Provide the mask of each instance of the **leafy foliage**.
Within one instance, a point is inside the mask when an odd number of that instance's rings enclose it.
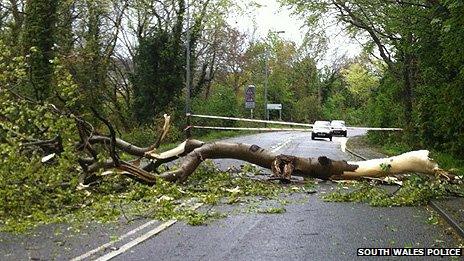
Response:
[[[61,187],[59,182],[56,187],[49,185],[47,191],[39,190],[40,186],[31,189],[32,184],[26,183],[28,190],[18,190],[19,185],[12,182],[1,197],[3,205],[0,212],[1,230],[21,232],[26,231],[39,224],[61,221],[77,225],[88,220],[89,215],[94,220],[102,222],[115,221],[122,216],[129,220],[142,217],[162,220],[175,219],[183,220],[192,225],[200,225],[213,218],[219,218],[225,216],[219,213],[195,211],[190,208],[197,202],[213,205],[223,201],[230,204],[241,202],[252,202],[258,200],[256,196],[272,199],[278,199],[282,193],[289,192],[306,191],[307,187],[285,187],[271,182],[251,180],[245,173],[235,175],[219,171],[211,164],[204,164],[195,173],[186,185],[181,185],[160,180],[153,186],[144,185],[119,175],[109,177],[99,186],[93,187],[85,191],[80,190],[76,191]],[[60,176],[55,175],[59,173],[70,173],[64,169],[70,165],[52,168],[58,172],[47,173],[60,182],[64,179]],[[29,179],[36,178],[33,182],[50,182],[44,180],[47,168],[36,175],[27,172]],[[271,208],[266,210],[266,213],[282,213],[284,208]],[[256,172],[252,167],[248,167],[247,174]],[[28,203],[27,208],[22,202]],[[74,187],[75,183],[68,185]]]
[[[200,114],[214,115],[221,116],[232,117],[236,117],[240,116],[238,110],[239,105],[234,92],[232,88],[228,88],[223,86],[217,86],[213,91],[209,99],[206,101],[202,98],[197,98],[193,100],[192,107],[193,111]],[[224,120],[207,120],[209,121],[204,121],[205,125],[212,126],[220,126],[231,127],[236,125],[236,122]]]
[[[449,184],[445,181],[437,180],[432,180],[422,177],[413,175],[408,180],[404,181],[402,186],[391,196],[385,189],[381,188],[377,185],[373,185],[367,182],[363,182],[353,185],[347,192],[345,188],[340,188],[336,191],[328,195],[324,196],[324,200],[334,202],[362,202],[367,203],[372,206],[382,207],[393,206],[415,206],[427,204],[431,199],[442,199],[448,196],[453,196],[457,193],[464,193],[463,186]]]
[[[462,106],[463,62],[464,57],[460,43],[464,36],[461,29],[464,24],[462,16],[464,6],[460,0],[440,1],[371,1],[361,0],[339,1],[313,1],[287,0],[282,2],[292,7],[295,13],[308,17],[308,25],[311,30],[316,30],[325,22],[327,12],[333,13],[338,21],[344,24],[353,37],[367,39],[364,45],[366,51],[371,54],[374,48],[384,64],[379,76],[372,78],[363,78],[369,74],[362,73],[361,68],[348,67],[348,72],[342,72],[351,93],[359,96],[350,102],[352,96],[345,91],[332,93],[321,98],[328,101],[325,110],[327,116],[334,116],[338,107],[352,109],[347,115],[357,115],[353,118],[361,118],[366,114],[368,119],[361,119],[375,126],[402,126],[406,128],[405,142],[414,147],[427,147],[449,152],[459,157],[463,155],[463,110]],[[365,108],[359,110],[360,103],[367,104]],[[363,113],[359,114],[353,112],[353,108]],[[366,85],[372,86],[366,89]]]
[[[27,76],[27,68],[24,57],[10,57],[14,55],[5,50],[0,57],[1,65],[0,84],[6,88],[0,90],[0,183],[3,187],[0,191],[0,218],[2,225],[8,226],[12,224],[23,223],[27,224],[40,222],[59,213],[73,209],[81,194],[74,191],[78,183],[78,172],[76,168],[74,144],[76,136],[74,121],[70,117],[54,112],[54,107],[48,102],[38,103],[21,96],[20,91],[28,85]],[[59,61],[56,59],[50,63],[54,65],[52,79],[59,91],[59,95],[68,101],[65,106],[72,107],[77,98],[75,94],[76,86],[72,81],[69,74],[59,65]],[[57,137],[60,139],[62,149],[46,164],[42,163],[42,157],[53,153],[37,146],[25,146],[27,143],[52,139]],[[0,43],[0,49],[5,49],[4,45]]]

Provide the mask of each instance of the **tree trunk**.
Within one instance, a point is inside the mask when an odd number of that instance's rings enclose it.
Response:
[[[412,62],[413,60],[411,54],[406,53],[405,55],[404,53],[403,76],[403,89],[404,109],[404,113],[406,125],[407,125],[409,130],[412,122],[412,109],[413,111],[412,98],[413,82],[412,75],[411,70],[412,72]]]
[[[333,160],[323,156],[316,158],[307,158],[278,154],[273,153],[263,149],[256,145],[252,145],[237,143],[216,142],[200,146],[186,155],[180,168],[176,170],[163,173],[159,176],[169,181],[178,181],[183,182],[192,174],[202,161],[209,159],[214,159],[229,158],[241,160],[272,170],[273,174],[270,178],[285,180],[289,181],[291,176],[300,176],[308,178],[333,179],[357,179],[365,177],[381,177],[398,174],[414,173],[431,174],[439,173],[441,171],[436,163],[428,157],[429,152],[425,150],[409,152],[398,156],[388,158],[378,159],[356,162],[350,162]]]

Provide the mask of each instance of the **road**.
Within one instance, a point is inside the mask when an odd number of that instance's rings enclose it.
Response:
[[[163,227],[163,222],[157,221],[141,220],[131,224],[111,227],[103,226],[88,227],[77,234],[60,238],[46,233],[51,230],[46,228],[35,232],[36,236],[22,238],[14,237],[4,237],[0,247],[0,254],[7,253],[2,260],[31,259],[35,260],[48,259],[68,260],[77,257],[81,260],[94,260],[101,256],[103,260],[107,260],[108,255],[117,252],[113,260],[350,260],[356,257],[357,247],[456,247],[455,236],[445,232],[443,225],[431,225],[427,221],[432,214],[424,207],[374,208],[365,204],[343,203],[331,203],[322,201],[321,196],[333,189],[336,185],[330,182],[323,182],[318,185],[316,194],[295,193],[284,197],[292,203],[285,206],[286,212],[282,214],[270,214],[250,213],[236,210],[245,209],[246,205],[224,205],[214,206],[215,210],[228,213],[226,218],[213,221],[203,226],[190,226],[180,221],[167,228]],[[256,144],[264,148],[280,153],[309,157],[324,155],[334,159],[355,160],[340,150],[344,138],[334,138],[333,142],[323,139],[311,141],[310,133],[296,132],[279,132],[258,134],[229,139],[229,141]],[[234,160],[214,160],[220,167],[225,169],[232,165],[239,165],[244,163]],[[111,245],[106,243],[119,237],[120,241]],[[271,205],[276,203],[271,201],[262,201],[263,205]],[[134,241],[142,237],[149,238],[144,241]],[[358,135],[363,133],[352,131],[350,135]],[[150,231],[155,235],[151,237],[146,236]],[[211,208],[203,205],[201,209]]]
[[[277,215],[261,214],[232,214],[227,217],[204,226],[195,227],[177,223],[170,228],[119,256],[114,260],[290,260],[350,260],[356,257],[357,247],[423,247],[454,246],[454,238],[443,233],[442,228],[426,223],[431,214],[423,207],[375,208],[362,204],[324,202],[320,198],[321,194],[332,189],[335,185],[326,183],[320,185],[319,193],[304,198],[304,202],[286,206],[286,213]],[[309,133],[284,132],[259,134],[231,139],[228,141],[256,144],[264,148],[287,154],[310,157],[325,155],[334,159],[353,160],[348,155],[340,150],[340,142],[344,138],[334,138],[334,143],[324,139],[311,141]],[[232,160],[215,160],[223,169],[233,164],[238,165],[242,163]],[[224,210],[225,206],[218,206],[218,210]],[[352,136],[362,132],[352,132]]]

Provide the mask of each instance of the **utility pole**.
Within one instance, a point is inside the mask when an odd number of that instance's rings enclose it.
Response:
[[[186,37],[186,99],[185,110],[186,114],[190,114],[190,98],[191,93],[190,82],[191,77],[190,76],[190,15],[189,8],[190,10],[189,0],[187,0],[186,3],[187,20]]]
[[[268,94],[269,68],[269,59],[270,53],[269,46],[266,42],[266,51],[265,56],[266,54],[265,61],[265,80],[264,85],[265,91],[264,89],[265,95],[264,93],[265,109],[265,120],[269,120],[269,113],[267,108],[268,100]],[[270,31],[270,33],[281,34],[286,32],[282,30],[283,31]]]
[[[268,102],[267,97],[268,99],[268,87],[269,69],[269,48],[266,44],[265,63],[265,80],[264,84],[265,90],[264,90],[265,100],[264,104],[265,108],[265,120],[268,120],[269,118],[267,106]]]

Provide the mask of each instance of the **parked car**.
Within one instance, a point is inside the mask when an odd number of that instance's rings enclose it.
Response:
[[[332,131],[332,135],[340,135],[346,137],[347,137],[347,129],[345,123],[345,121],[339,120],[332,120],[330,124],[331,126]]]
[[[331,142],[332,140],[332,134],[330,122],[326,121],[316,121],[313,125],[313,130],[311,136],[312,140],[313,140],[317,137],[328,138]]]

